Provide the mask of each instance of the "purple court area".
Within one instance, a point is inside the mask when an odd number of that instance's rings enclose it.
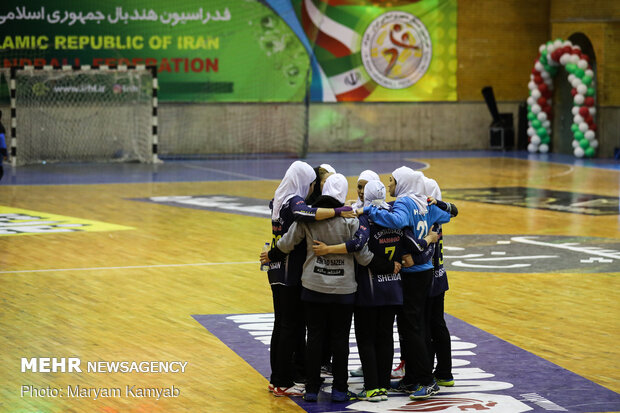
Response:
[[[255,155],[247,158],[228,158],[201,160],[166,160],[160,164],[120,163],[77,163],[71,164],[51,163],[11,167],[9,162],[4,162],[5,174],[0,185],[46,185],[169,182],[224,181],[281,179],[289,165],[293,162],[296,158],[277,158],[270,156]],[[524,151],[419,151],[417,152],[372,152],[350,153],[311,153],[303,160],[314,166],[324,163],[329,163],[346,176],[356,176],[363,170],[370,168],[381,174],[389,173],[398,167],[404,165],[417,169],[425,168],[425,164],[414,159],[463,158],[490,157],[523,159],[559,163],[571,165],[620,170],[620,162],[612,159],[577,159],[571,155],[553,154],[530,154]]]
[[[376,403],[359,401],[343,403],[332,403],[329,396],[330,386],[324,387],[317,403],[309,403],[298,397],[291,398],[308,412],[396,412],[460,412],[469,411],[514,413],[527,411],[536,412],[556,411],[579,412],[601,412],[620,411],[620,395],[610,390],[451,316],[445,315],[452,337],[453,372],[456,384],[453,388],[443,387],[439,395],[424,401],[413,401],[401,393],[391,393],[389,400]],[[269,340],[273,323],[273,314],[249,314],[219,315],[193,315],[194,319],[202,325],[247,362],[262,375],[267,378],[270,374],[269,359]],[[352,334],[349,369],[359,368],[359,357]],[[349,386],[352,391],[360,391],[364,380],[350,377]],[[395,332],[395,366],[399,355],[397,336]],[[267,379],[264,384],[267,392]]]

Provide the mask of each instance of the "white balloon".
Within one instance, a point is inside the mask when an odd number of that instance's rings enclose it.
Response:
[[[539,145],[541,141],[541,138],[537,135],[535,135],[531,137],[530,142],[536,145]]]
[[[578,93],[584,95],[587,93],[587,86],[585,84],[581,84],[576,87]]]
[[[594,77],[594,73],[593,70],[589,69],[585,70],[584,74],[592,78]]]
[[[567,40],[565,40],[564,42],[563,40],[562,47],[566,47],[567,46],[571,47],[573,46],[571,41]]]
[[[527,135],[530,137],[534,136],[536,133],[535,129],[534,128],[530,126],[531,127],[528,127],[527,131]]]
[[[571,84],[573,88],[577,88],[579,85],[583,83],[581,79],[577,77],[575,77],[571,82]]]
[[[561,40],[559,39],[558,39],[553,42],[553,45],[556,49],[562,47],[562,43],[563,44]]]
[[[528,84],[528,89],[531,90],[537,89],[537,86],[535,82],[534,81],[530,81]]]
[[[530,143],[527,148],[530,153],[534,153],[537,152],[538,148],[538,146],[536,144]]]
[[[568,63],[569,63],[570,55],[568,54],[563,54],[560,58],[559,60],[560,64],[565,65]]]
[[[598,140],[594,139],[590,141],[590,147],[591,147],[596,149],[597,148],[599,144]]]
[[[545,80],[550,79],[551,77],[549,73],[545,71],[542,71],[541,73],[541,77]]]
[[[595,138],[595,132],[591,130],[586,130],[584,134],[585,138],[591,141]]]
[[[539,147],[539,151],[542,153],[547,153],[549,150],[549,146],[546,144],[541,144]]]
[[[542,53],[546,48],[547,47],[546,44],[543,44],[539,46],[539,52]]]
[[[541,112],[537,114],[537,119],[543,122],[546,120],[547,120],[547,116],[546,112],[542,111]]]
[[[569,74],[567,78],[568,78],[569,83],[573,84],[572,83],[572,82],[575,78],[576,76],[573,74]]]
[[[578,114],[573,117],[573,122],[578,125],[584,122],[584,118],[580,115]]]
[[[579,114],[579,110],[580,108],[576,106],[573,106],[571,110],[571,111],[573,115],[574,116]]]
[[[579,142],[575,139],[572,142],[572,147],[575,148],[579,146]]]
[[[576,64],[580,59],[578,55],[573,55],[575,54],[571,55],[570,60],[571,62]]]
[[[578,63],[577,61],[577,66],[582,69],[585,70],[586,70],[588,66],[588,62],[587,61],[583,59],[579,59]]]
[[[548,132],[550,135],[550,131],[551,132],[549,128],[550,128],[551,124],[549,120],[546,120],[542,122],[542,126],[546,128],[547,130],[548,128]]]
[[[539,62],[541,61],[536,61],[534,68],[539,72],[544,72],[545,70],[544,66]]]
[[[583,95],[580,94],[576,94],[574,97],[574,103],[578,105],[582,105],[583,104],[585,99]]]
[[[540,91],[539,89],[535,89],[531,91],[531,97],[534,97],[532,98],[537,99],[541,97],[542,96]]]
[[[572,47],[578,49],[576,50],[581,50],[581,47],[580,46],[575,44],[576,45],[571,45]]]
[[[535,104],[531,106],[531,111],[535,114],[536,114],[540,113],[542,109],[541,109],[540,105],[536,104]]]
[[[596,113],[596,109],[593,105],[592,107],[589,107],[589,111],[591,116],[594,116]]]
[[[576,156],[578,158],[582,158],[585,154],[584,149],[579,146],[578,146],[574,148],[574,156]]]
[[[527,103],[529,106],[533,106],[536,102],[536,100],[531,96],[530,95],[527,99]]]
[[[588,131],[588,124],[586,122],[583,122],[579,123],[579,130],[584,133],[587,131]]]
[[[548,79],[543,79],[545,84],[547,85],[549,90],[553,90],[553,80],[550,76]]]

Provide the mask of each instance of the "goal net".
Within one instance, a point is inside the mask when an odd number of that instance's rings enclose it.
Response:
[[[156,96],[157,82],[154,71],[145,67],[75,67],[65,66],[61,68],[26,66],[22,68],[12,68],[10,81],[11,95],[13,150],[13,163],[17,165],[50,162],[121,162],[136,161],[148,163],[156,161],[157,143],[157,119]]]

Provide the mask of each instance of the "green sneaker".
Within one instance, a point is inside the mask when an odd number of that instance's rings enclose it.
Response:
[[[381,400],[383,401],[388,400],[388,390],[384,388],[381,388],[380,391]]]
[[[377,402],[382,400],[381,389],[374,389],[372,390],[363,390],[359,393],[356,396],[358,400],[366,401]]]
[[[439,386],[449,387],[453,387],[455,383],[454,379],[453,378],[449,379],[444,379],[436,378],[436,381]]]

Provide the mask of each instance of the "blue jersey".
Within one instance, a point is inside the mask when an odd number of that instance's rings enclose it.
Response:
[[[443,293],[449,289],[447,274],[443,264],[443,235],[441,225],[439,227],[439,239],[435,246],[433,260],[434,274],[429,292],[429,297],[434,297]]]
[[[434,205],[428,205],[426,214],[421,214],[412,198],[407,197],[403,197],[396,200],[391,211],[372,206],[364,208],[364,212],[369,215],[370,219],[379,225],[390,228],[400,228],[411,227],[416,237],[421,238],[425,237],[434,223],[442,224],[449,222],[451,215]],[[400,270],[405,273],[425,271],[433,268],[433,264],[431,258],[427,262]]]
[[[402,305],[403,301],[401,274],[374,274],[368,268],[357,264],[356,279],[358,286],[356,297],[356,306],[371,306]],[[401,261],[403,254],[409,253],[405,244],[405,237],[403,229],[387,228],[375,224],[370,222],[370,236],[368,240],[368,246],[371,252],[375,254],[380,254],[385,255],[387,259],[394,261]]]
[[[279,284],[289,286],[299,285],[306,256],[306,241],[304,240],[296,246],[282,261],[273,261],[269,263],[268,277],[270,284]],[[307,205],[302,197],[298,196],[294,196],[282,205],[279,220],[272,220],[272,239],[271,248],[274,248],[278,240],[287,232],[294,221],[298,220],[307,222],[315,220],[317,208],[313,208]],[[272,201],[269,208],[273,208]]]

